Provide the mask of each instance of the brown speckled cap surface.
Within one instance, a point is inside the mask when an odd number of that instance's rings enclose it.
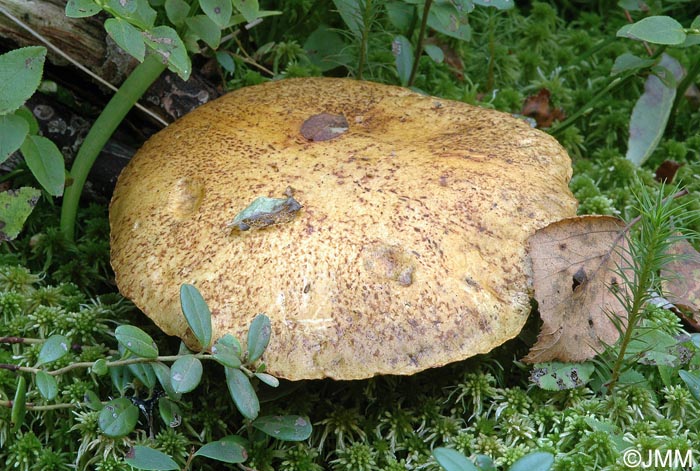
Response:
[[[538,227],[575,214],[576,203],[567,185],[571,175],[570,157],[553,138],[506,114],[418,94],[402,88],[345,79],[316,78],[284,80],[242,89],[202,106],[151,138],[121,174],[110,208],[112,259],[119,289],[165,331],[195,345],[179,306],[179,285],[190,282],[199,289],[212,310],[214,339],[230,332],[244,342],[248,326],[257,313],[266,313],[272,321],[272,340],[263,358],[270,373],[291,380],[317,378],[356,379],[381,374],[410,374],[486,352],[519,334],[530,310],[531,272],[525,241]],[[242,231],[230,222],[259,196],[282,198],[292,196],[303,208],[279,224]],[[300,133],[306,119],[325,113],[346,118],[347,129],[331,128],[328,140],[309,140]]]

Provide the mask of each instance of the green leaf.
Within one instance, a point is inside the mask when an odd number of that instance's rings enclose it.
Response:
[[[272,437],[284,441],[302,441],[308,439],[312,431],[312,425],[308,418],[295,415],[287,416],[266,416],[256,419],[252,424],[254,427]]]
[[[62,335],[51,335],[43,344],[38,356],[37,365],[47,364],[57,360],[68,354],[71,346],[70,340],[66,337]]]
[[[155,386],[157,378],[153,369],[150,364],[140,363],[135,364],[130,364],[126,366],[131,372],[146,388],[150,390]]]
[[[87,407],[94,411],[98,411],[102,410],[104,406],[99,399],[99,398],[95,392],[91,390],[86,390],[83,396],[83,401]]]
[[[167,17],[173,25],[177,26],[181,26],[185,21],[189,14],[190,5],[186,1],[182,0],[166,0],[164,5]]]
[[[38,201],[41,195],[40,190],[29,187],[23,187],[16,190],[8,190],[0,193],[0,242],[15,239],[21,231],[26,220],[31,213]]]
[[[447,471],[479,471],[473,463],[461,453],[453,449],[440,447],[434,449],[432,453],[437,462]]]
[[[615,75],[623,72],[645,68],[652,66],[656,62],[652,59],[641,58],[631,53],[623,53],[615,59],[615,61],[611,70],[611,74]]]
[[[0,115],[0,163],[4,162],[11,154],[19,149],[29,132],[29,125],[25,119],[15,114],[9,114],[5,115]]]
[[[194,456],[202,456],[226,463],[242,463],[246,461],[248,457],[248,454],[245,448],[236,441],[237,436],[227,436],[219,440],[208,443],[203,446],[195,452]]]
[[[649,16],[635,23],[623,26],[617,32],[617,37],[624,37],[656,44],[667,45],[678,45],[684,43],[686,36],[684,29],[680,23],[674,19],[668,16]]]
[[[109,371],[107,364],[107,361],[103,358],[100,358],[94,362],[90,370],[94,374],[98,376],[102,376],[106,375]]]
[[[181,307],[190,328],[204,350],[210,346],[212,337],[211,312],[201,294],[195,286],[188,284],[183,284],[180,289],[180,295]]]
[[[258,18],[260,12],[258,0],[233,0],[233,4],[236,8],[243,16],[248,23],[252,22]]]
[[[260,408],[258,399],[254,389],[248,377],[241,370],[233,368],[225,368],[227,386],[234,403],[243,416],[251,420],[255,419],[259,413]]]
[[[177,403],[167,398],[161,398],[158,402],[159,413],[161,418],[169,427],[173,428],[179,425],[181,421],[182,415],[180,408]]]
[[[486,455],[482,454],[476,454],[474,457],[474,463],[480,471],[497,471],[497,468],[492,458]]]
[[[101,411],[98,417],[98,423],[100,428],[105,435],[113,438],[117,438],[125,436],[132,432],[136,426],[139,415],[139,410],[128,398],[122,397],[108,402]]]
[[[448,36],[464,41],[468,41],[471,36],[471,29],[466,19],[466,14],[459,12],[453,4],[449,3],[435,3],[430,10],[427,23],[433,29]]]
[[[362,12],[360,2],[359,0],[332,0],[335,6],[342,19],[350,31],[358,38],[362,33],[363,27]]]
[[[219,47],[221,36],[221,31],[213,22],[210,18],[204,15],[198,15],[196,16],[187,18],[186,23],[190,31],[199,38],[204,41],[207,45],[213,49],[215,49]]]
[[[39,131],[39,126],[38,122],[33,114],[31,110],[29,110],[25,105],[14,111],[15,115],[24,119],[28,123],[29,127],[29,134],[37,134]]]
[[[57,382],[54,376],[50,375],[44,371],[41,370],[36,373],[36,384],[39,391],[42,396],[47,400],[53,400],[57,396],[58,392],[58,387]]]
[[[499,10],[506,10],[510,9],[514,7],[514,0],[472,0],[474,4],[481,6],[490,7],[494,7]]]
[[[107,6],[118,16],[122,16],[127,17],[133,14],[137,11],[139,1],[144,1],[142,0],[107,0]]]
[[[548,471],[552,466],[554,462],[554,457],[551,453],[545,452],[533,452],[519,459],[510,467],[509,471]]]
[[[211,351],[214,359],[223,366],[234,368],[240,367],[242,363],[240,357],[240,345],[232,344],[228,339],[224,340],[224,337],[229,336],[233,338],[230,334],[228,334],[218,340],[212,347]]]
[[[105,29],[112,39],[125,51],[141,62],[144,60],[146,47],[143,36],[140,30],[133,26],[127,21],[117,18],[110,18],[105,21],[104,25]]]
[[[581,363],[577,364],[573,363],[548,362],[535,365],[530,376],[531,381],[538,385],[542,389],[550,391],[558,391],[580,387],[588,383],[596,367],[591,363]]]
[[[644,0],[619,0],[617,4],[620,8],[630,11],[648,11],[649,7]]]
[[[17,109],[34,94],[40,83],[46,54],[46,48],[38,46],[17,49],[0,55],[0,115],[6,114]]]
[[[232,4],[231,0],[199,0],[200,7],[205,14],[216,24],[219,30],[226,27],[230,20],[233,12]]]
[[[350,64],[352,60],[351,56],[347,51],[347,45],[339,33],[322,24],[309,36],[303,46],[307,53],[309,60],[323,72],[333,69],[339,66]]]
[[[697,401],[700,401],[700,372],[696,371],[691,372],[684,370],[680,370],[679,374],[688,387],[690,392]]]
[[[393,1],[385,3],[385,8],[387,13],[387,17],[389,21],[397,30],[403,34],[408,34],[414,16],[416,12],[416,7],[401,1]]]
[[[25,140],[20,149],[25,161],[37,180],[48,193],[54,196],[62,196],[65,183],[65,170],[63,157],[60,151],[52,141],[42,136],[30,135]]]
[[[201,361],[197,358],[191,355],[187,355],[178,359],[172,364],[170,376],[173,388],[176,393],[186,393],[195,389],[199,384],[201,380],[203,369]]]
[[[133,377],[133,375],[129,369],[123,366],[110,367],[110,378],[114,386],[120,394],[124,394],[125,390],[129,385],[129,383]]]
[[[153,362],[151,366],[159,382],[163,388],[169,398],[176,400],[180,400],[181,394],[176,392],[172,385],[171,376],[171,372],[170,368],[166,365],[162,363],[158,362]]]
[[[93,16],[103,10],[94,0],[67,0],[65,11],[65,16],[73,18],[80,18]]]
[[[20,428],[24,420],[26,413],[26,402],[27,382],[25,376],[20,374],[18,378],[14,397],[12,404],[10,419],[10,431],[15,434]]]
[[[224,70],[231,74],[235,72],[236,65],[234,60],[232,56],[228,52],[224,51],[216,51],[215,55],[218,63]]]
[[[279,380],[275,377],[271,375],[266,373],[257,372],[253,374],[261,381],[271,387],[275,388],[279,386]]]
[[[135,445],[126,454],[124,461],[131,466],[137,469],[156,471],[162,471],[179,470],[180,466],[168,455],[160,451],[145,446]]]
[[[125,348],[136,355],[145,358],[156,358],[158,355],[158,350],[156,345],[152,338],[144,331],[137,327],[129,325],[120,325],[115,330],[115,335],[119,343]]]
[[[158,26],[144,33],[146,45],[155,51],[163,60],[163,62],[168,64],[168,68],[186,81],[191,73],[191,63],[185,46],[175,30],[166,26]]]
[[[269,342],[271,333],[271,327],[269,318],[263,314],[258,314],[253,320],[249,329],[247,339],[247,360],[249,363],[253,363],[262,356]]]
[[[407,86],[410,76],[414,61],[412,45],[406,37],[400,35],[395,37],[392,43],[392,53],[395,59],[395,63],[400,81],[403,86]]]
[[[424,50],[433,61],[437,63],[442,63],[444,60],[444,51],[438,46],[430,44],[426,44],[428,45],[424,45]]]
[[[635,105],[630,120],[628,147],[626,158],[638,166],[642,165],[650,156],[656,148],[664,133],[676,94],[676,89],[665,86],[661,79],[655,75],[650,75],[646,80],[644,92]],[[684,71],[678,61],[667,54],[663,54],[659,65],[668,68],[679,82],[682,77]]]
[[[103,8],[117,18],[120,18],[143,30],[148,30],[154,26],[157,15],[156,11],[151,7],[148,0],[108,0]]]

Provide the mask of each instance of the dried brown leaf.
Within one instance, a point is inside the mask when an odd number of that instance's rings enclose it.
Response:
[[[560,108],[553,108],[550,102],[551,92],[543,88],[535,95],[528,96],[523,105],[521,112],[522,115],[531,117],[536,120],[538,128],[547,128],[551,126],[554,121],[560,121],[566,118],[564,111]]]
[[[678,256],[675,260],[666,265],[662,271],[662,275],[665,279],[663,286],[665,297],[672,303],[681,308],[692,311],[696,316],[700,311],[700,254],[687,240],[681,240],[671,245],[669,250],[669,254],[673,254]]]
[[[556,360],[572,362],[580,362],[591,358],[603,349],[604,345],[614,343],[620,334],[609,316],[617,316],[624,325],[627,315],[625,309],[612,291],[626,289],[618,273],[618,268],[622,262],[621,254],[625,249],[625,238],[620,235],[625,225],[623,221],[609,216],[581,216],[562,220],[551,224],[536,232],[529,240],[535,294],[543,324],[537,342],[523,360],[529,363],[536,363]]]

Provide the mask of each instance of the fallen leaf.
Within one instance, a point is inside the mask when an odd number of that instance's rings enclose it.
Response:
[[[305,121],[301,128],[301,134],[307,139],[313,141],[324,141],[332,139],[348,131],[349,125],[346,119],[343,115],[338,115],[326,113],[320,113],[312,116]]]
[[[669,263],[662,269],[661,274],[664,279],[663,286],[665,298],[672,303],[681,308],[692,311],[696,317],[700,310],[700,253],[686,240],[681,240],[671,245],[668,253],[679,256],[676,259]]]
[[[624,325],[627,315],[626,310],[612,291],[626,289],[617,269],[622,266],[621,252],[626,250],[626,239],[620,235],[625,223],[619,219],[608,216],[583,216],[564,219],[551,224],[537,231],[529,240],[535,294],[543,324],[537,342],[523,360],[528,363],[538,363],[551,361],[580,362],[592,358],[607,345],[613,344],[620,334],[609,316],[616,316]]]
[[[535,95],[528,96],[525,101],[521,110],[521,114],[535,119],[537,123],[537,128],[546,128],[551,126],[554,121],[560,121],[566,118],[564,111],[560,108],[551,108],[550,99],[551,94],[549,90],[543,88]]]
[[[671,183],[673,180],[679,168],[683,166],[684,164],[676,162],[672,160],[666,160],[656,169],[655,174],[655,179],[660,182],[665,183]]]

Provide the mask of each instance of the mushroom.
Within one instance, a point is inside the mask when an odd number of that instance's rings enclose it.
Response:
[[[272,339],[263,359],[269,373],[292,380],[317,378],[358,379],[380,374],[409,374],[484,353],[517,335],[528,317],[532,282],[525,240],[540,227],[575,214],[576,202],[567,185],[571,175],[570,158],[553,138],[508,114],[418,94],[403,88],[345,79],[309,78],[278,81],[241,89],[200,107],[151,138],[124,169],[116,187],[110,209],[112,263],[119,289],[168,334],[180,336],[191,348],[197,346],[179,307],[179,285],[195,284],[211,307],[214,339],[228,333],[243,339],[253,316],[264,311],[272,321]]]

